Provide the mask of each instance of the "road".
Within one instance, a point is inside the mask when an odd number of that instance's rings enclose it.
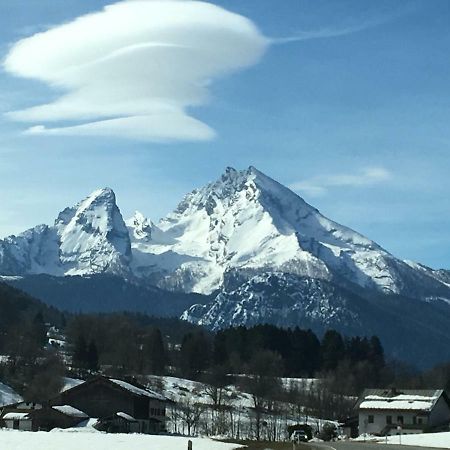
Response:
[[[312,448],[319,450],[384,450],[421,450],[430,449],[433,447],[411,446],[407,446],[392,444],[385,445],[387,444],[364,442],[354,442],[341,441],[337,442],[330,442],[329,444],[315,443],[308,443]]]

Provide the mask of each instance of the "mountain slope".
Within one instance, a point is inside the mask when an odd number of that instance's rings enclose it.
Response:
[[[262,323],[266,323],[284,327],[295,327],[310,328],[321,336],[327,329],[333,328],[348,336],[375,335],[379,336],[390,357],[408,361],[415,366],[428,367],[439,362],[450,360],[450,310],[447,302],[438,300],[427,302],[394,294],[389,295],[373,293],[362,295],[324,280],[312,279],[284,273],[259,274],[235,289],[220,292],[212,302],[204,305],[194,305],[182,314],[182,319],[215,330],[228,327],[230,323],[236,326],[250,326]]]
[[[76,313],[81,311],[87,313],[104,313],[124,311],[145,313],[157,317],[177,317],[193,304],[204,304],[211,300],[209,297],[196,294],[189,294],[178,292],[167,292],[153,286],[140,284],[116,275],[108,274],[101,274],[86,276],[78,276],[58,277],[41,274],[10,278],[6,280],[7,283],[60,310]]]
[[[252,167],[240,172],[229,167],[219,180],[187,195],[174,212],[155,225],[140,216],[127,223],[134,238],[132,243],[134,272],[141,276],[149,276],[162,287],[173,290],[191,291],[210,294],[222,286],[227,271],[235,270],[252,275],[266,271],[277,271],[342,283],[349,282],[368,289],[424,297],[450,295],[449,287],[434,272],[416,268],[396,258],[373,241],[350,229],[328,219],[293,192]]]

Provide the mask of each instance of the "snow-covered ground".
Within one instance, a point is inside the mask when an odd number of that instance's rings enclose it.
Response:
[[[446,448],[450,448],[450,432],[443,432],[439,433],[412,434],[401,436],[401,445],[421,446],[425,447]],[[392,436],[388,438],[388,444],[400,444],[400,436]]]
[[[210,436],[223,436],[234,439],[238,435],[242,438],[255,438],[255,419],[253,398],[250,394],[243,392],[236,387],[231,385],[224,388],[222,404],[224,408],[221,413],[213,408],[213,402],[211,397],[208,393],[208,385],[203,383],[175,377],[161,376],[151,376],[147,378],[150,388],[163,394],[175,402],[175,406],[168,409],[168,431],[173,432],[188,433],[183,418],[183,410],[190,409],[192,413],[196,405],[200,405],[201,414],[197,425],[193,430],[194,434],[198,434]],[[332,421],[315,418],[299,412],[299,408],[292,404],[283,402],[277,402],[276,412],[263,414],[263,421],[268,424],[262,432],[264,437],[270,440],[273,436],[263,434],[275,430],[278,437],[287,437],[287,427],[292,424],[299,423],[307,423],[315,430],[320,430],[324,423]],[[295,378],[288,379],[284,377],[283,383],[286,388],[293,385],[311,387],[316,380]]]
[[[361,436],[352,440],[357,441],[375,442],[385,444],[393,444],[397,445],[400,444],[410,446],[418,446],[440,448],[450,449],[450,432],[441,432],[438,433],[410,434],[401,436],[397,435],[386,437],[379,437],[371,435]]]
[[[81,433],[61,432],[26,432],[7,430],[2,429],[0,432],[0,441],[2,449],[15,450],[62,450],[98,449],[119,450],[186,450],[188,445],[188,440],[191,439],[193,443],[193,450],[230,450],[240,447],[235,444],[229,444],[218,442],[208,439],[165,436],[160,436],[129,434]]]
[[[7,385],[0,382],[0,406],[3,406],[9,404],[18,402],[22,400],[21,396],[16,393],[12,388]]]

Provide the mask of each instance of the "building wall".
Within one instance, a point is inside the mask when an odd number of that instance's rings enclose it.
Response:
[[[42,408],[44,409],[33,411],[35,412],[31,413],[33,424],[33,431],[49,431],[55,428],[61,428],[63,429],[72,427],[76,425],[86,419],[68,416],[52,409],[53,408]]]
[[[28,419],[29,420],[18,420],[18,427],[14,425],[15,420],[13,420],[5,419],[4,421],[7,428],[12,429],[16,429],[24,431],[32,431],[32,421]]]
[[[429,421],[430,426],[437,426],[445,424],[450,421],[450,409],[447,403],[442,396],[441,396],[433,409],[430,414],[430,423]]]
[[[155,418],[161,421],[164,421],[166,417],[166,402],[154,399],[150,399],[149,406],[149,417],[151,418]]]
[[[359,434],[367,433],[372,434],[379,434],[387,425],[387,416],[392,416],[392,425],[396,427],[398,423],[397,416],[403,416],[403,425],[414,425],[414,417],[417,417],[417,412],[385,411],[359,411]],[[369,423],[369,416],[373,416],[374,419],[373,423]],[[423,418],[423,425],[427,423],[427,418],[422,416]],[[402,432],[406,433],[410,430],[405,430]]]

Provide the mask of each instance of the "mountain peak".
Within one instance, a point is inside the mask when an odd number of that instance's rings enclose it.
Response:
[[[99,202],[116,203],[116,197],[114,192],[113,189],[109,188],[110,187],[106,187],[93,191],[84,201],[90,204],[94,202]]]
[[[126,224],[129,228],[132,233],[134,238],[137,239],[151,240],[153,223],[147,218],[139,211],[135,211],[134,215],[126,221]]]
[[[115,192],[110,188],[106,187],[93,192],[83,200],[73,207],[67,208],[60,213],[55,223],[60,242],[60,260],[67,267],[66,274],[90,273],[98,271],[119,270],[121,266],[126,265],[131,253],[131,245],[128,231],[116,202]]]

